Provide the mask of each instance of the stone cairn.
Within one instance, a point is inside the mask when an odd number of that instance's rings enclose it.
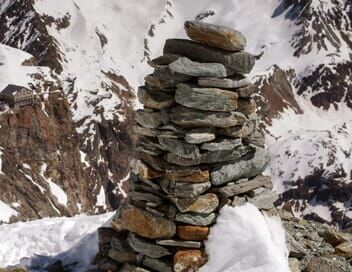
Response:
[[[139,136],[136,150],[138,155],[128,182],[129,187],[128,200],[120,206],[111,224],[112,228],[100,228],[99,233],[100,252],[97,259],[99,271],[116,271],[127,272],[134,271],[185,272],[196,271],[206,262],[207,258],[204,247],[210,228],[215,223],[220,208],[228,203],[237,206],[249,201],[264,210],[272,210],[276,195],[272,191],[271,178],[260,175],[268,163],[268,156],[264,148],[264,139],[258,130],[258,118],[256,114],[256,103],[252,96],[259,90],[243,76],[250,72],[255,62],[255,57],[243,51],[247,41],[240,32],[225,27],[194,21],[187,21],[184,28],[191,40],[179,39],[170,39],[166,41],[162,56],[150,61],[150,65],[155,69],[153,73],[145,77],[145,85],[138,89],[138,98],[145,108],[137,111],[135,131]]]

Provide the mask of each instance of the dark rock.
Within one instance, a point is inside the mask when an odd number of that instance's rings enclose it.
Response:
[[[202,194],[206,191],[211,187],[211,183],[209,182],[197,183],[189,183],[177,182],[169,181],[169,180],[165,178],[161,180],[160,185],[164,191],[168,194],[173,197],[177,197],[186,198],[196,197]]]
[[[208,226],[215,222],[216,220],[216,215],[217,214],[213,213],[207,215],[197,214],[186,213],[184,214],[178,213],[177,215],[176,213],[175,221],[187,224],[199,226]]]
[[[255,58],[251,54],[244,52],[230,52],[220,49],[214,48],[191,41],[182,39],[167,39],[164,48],[164,54],[168,53],[179,54],[189,58],[194,61],[204,62],[211,63],[219,63],[223,64],[235,72],[240,73],[249,73],[252,69],[255,62]]]
[[[248,121],[243,124],[239,126],[235,126],[226,128],[221,128],[217,129],[216,133],[220,135],[236,138],[243,138],[247,137],[254,132],[255,128],[255,126],[253,122],[252,121]]]
[[[170,70],[168,66],[160,66],[155,69],[154,73],[149,75],[145,77],[145,81],[147,85],[155,88],[162,89],[174,87],[179,83],[185,82],[190,80],[192,77],[187,75],[176,73]]]
[[[177,103],[186,107],[202,110],[213,111],[232,111],[237,109],[237,101],[238,95],[234,92],[219,89],[211,88],[201,88],[187,84],[178,84],[175,96],[175,99]]]
[[[246,120],[246,118],[243,114],[236,112],[212,112],[190,109],[180,106],[178,106],[172,109],[171,109],[170,113],[171,121],[176,124],[185,127],[218,127],[223,128],[235,126],[243,124]]]
[[[197,129],[193,129],[187,132],[185,136],[185,141],[189,143],[196,144],[198,144],[211,141],[215,139],[216,138],[215,133],[215,129],[213,128],[195,128]]]
[[[152,155],[156,156],[161,155],[164,153],[163,148],[155,138],[148,137],[142,136],[143,137],[139,137],[139,140],[137,145],[135,149],[137,151],[146,153]]]
[[[140,201],[152,202],[158,204],[156,205],[160,205],[164,202],[162,198],[153,193],[149,193],[143,192],[144,193],[134,192],[129,192],[128,196],[133,200]]]
[[[170,198],[171,202],[175,204],[179,211],[183,213],[190,212],[203,214],[207,214],[211,213],[216,210],[219,205],[219,201],[216,195],[212,193],[207,193],[209,194],[206,194],[191,198],[176,198],[172,197]]]
[[[237,160],[241,158],[252,150],[249,146],[240,146],[232,150],[227,150],[209,151],[201,155],[201,163],[208,164]]]
[[[138,88],[138,94],[137,92],[138,99],[145,107],[155,109],[160,109],[172,106],[175,103],[174,96],[160,91],[151,90],[143,86]]]
[[[122,266],[122,268],[117,272],[152,272],[143,268],[139,267],[126,263]]]
[[[142,264],[147,267],[153,270],[153,271],[164,272],[172,272],[172,267],[170,263],[166,261],[164,261],[160,259],[154,259],[147,256],[145,256],[142,261]]]
[[[230,184],[219,189],[219,191],[225,195],[227,197],[229,197],[239,195],[250,191],[259,187],[266,186],[270,186],[271,184],[271,178],[267,176],[257,176],[257,177],[251,180],[245,181],[240,183]]]
[[[161,246],[157,245],[142,238],[138,237],[135,234],[131,233],[128,236],[127,240],[129,244],[135,251],[143,254],[152,258],[160,258],[171,254],[169,250]]]
[[[203,78],[199,78],[198,81],[198,85],[206,87],[222,88],[229,89],[233,89],[242,88],[248,86],[251,82],[246,78],[241,79],[237,78],[225,78],[209,77],[205,77]]]
[[[202,244],[200,243],[202,242],[190,241],[185,241],[167,240],[158,240],[157,243],[159,245],[175,247],[192,248],[200,248]]]
[[[163,55],[158,57],[148,62],[148,63],[151,67],[156,68],[160,66],[163,66],[168,65],[173,62],[180,58],[182,56],[174,54],[165,54]]]
[[[169,238],[175,235],[176,231],[176,227],[174,223],[166,218],[156,216],[150,213],[135,207],[131,206],[121,206],[114,218],[114,223],[119,225],[122,228],[146,238]]]
[[[166,156],[166,158],[167,162],[180,166],[187,166],[185,167],[191,166],[195,166],[200,164],[201,162],[201,156],[195,159],[188,159],[180,157],[173,153],[168,153]]]
[[[215,151],[228,150],[232,150],[241,145],[242,145],[242,139],[240,138],[236,138],[238,139],[219,139],[212,142],[202,144],[201,149],[209,151]]]
[[[170,70],[174,72],[191,76],[202,77],[225,77],[229,75],[232,75],[234,72],[229,69],[226,68],[223,64],[217,63],[203,63],[191,61],[191,60],[185,57],[183,57],[178,59],[170,64],[169,65]]]
[[[226,164],[215,168],[211,173],[211,180],[213,185],[220,185],[231,181],[235,181],[241,178],[250,178],[255,176],[259,174],[264,171],[269,161],[269,156],[267,152],[262,148],[256,147],[253,157],[247,160],[242,160],[235,163]]]
[[[137,256],[135,253],[131,253],[119,251],[113,248],[109,250],[109,257],[115,261],[119,263],[137,263]]]
[[[246,39],[244,35],[238,31],[227,27],[206,23],[199,21],[185,21],[185,29],[187,34],[192,40],[196,41],[215,47],[231,51],[236,51],[243,50],[246,45]]]
[[[178,156],[183,158],[190,159],[195,159],[199,158],[200,154],[199,149],[197,145],[191,144],[175,139],[174,139],[159,137],[159,141],[162,147],[166,150],[173,153]]]
[[[136,112],[135,119],[139,125],[140,124],[142,127],[149,128],[156,128],[162,124],[160,112],[149,112],[141,110],[139,110]]]

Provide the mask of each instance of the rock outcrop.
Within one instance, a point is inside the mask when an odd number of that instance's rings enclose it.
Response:
[[[216,221],[219,209],[226,204],[241,205],[246,202],[251,202],[263,210],[272,211],[274,207],[273,203],[277,198],[272,189],[271,178],[261,175],[270,159],[263,147],[263,137],[258,131],[258,117],[256,113],[256,104],[251,95],[259,90],[245,78],[244,73],[249,73],[254,64],[254,56],[241,50],[245,47],[245,38],[238,32],[224,27],[196,22],[186,22],[185,27],[190,38],[195,41],[172,39],[167,40],[164,49],[164,55],[150,62],[156,71],[145,78],[146,84],[138,89],[138,97],[145,109],[137,111],[135,132],[140,135],[136,148],[138,155],[128,182],[129,187],[128,200],[118,209],[110,228],[99,229],[100,245],[100,252],[97,258],[98,267],[103,271],[173,271],[178,272],[197,271],[208,259],[203,245],[211,227]]]

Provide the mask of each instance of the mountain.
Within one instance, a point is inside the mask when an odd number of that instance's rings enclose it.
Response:
[[[128,163],[133,156],[132,145],[134,138],[132,130],[133,108],[140,106],[135,100],[135,90],[149,71],[148,60],[161,54],[163,41],[170,37],[186,37],[181,26],[186,19],[198,19],[235,28],[244,33],[248,41],[248,51],[257,56],[257,64],[249,77],[262,89],[257,101],[261,105],[262,127],[267,137],[266,143],[273,158],[266,172],[272,176],[276,189],[281,195],[277,204],[300,216],[347,227],[351,224],[352,213],[349,209],[351,201],[351,136],[352,80],[350,76],[352,68],[352,4],[347,0],[258,0],[190,1],[182,0],[125,2],[116,0],[106,1],[63,0],[59,2],[44,0],[26,0],[20,1],[0,0],[0,67],[1,89],[10,83],[34,88],[42,98],[40,104],[31,108],[23,108],[17,112],[7,109],[0,114],[0,154],[1,158],[0,191],[0,208],[7,211],[2,221],[29,219],[57,215],[72,215],[80,212],[97,213],[116,208],[123,193],[120,189],[128,171]]]

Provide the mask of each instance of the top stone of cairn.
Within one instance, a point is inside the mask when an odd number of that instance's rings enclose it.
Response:
[[[196,21],[186,21],[184,26],[187,34],[192,40],[214,47],[230,51],[239,51],[244,49],[246,45],[246,39],[243,34],[238,31],[232,29],[227,27],[215,25],[207,23]]]

